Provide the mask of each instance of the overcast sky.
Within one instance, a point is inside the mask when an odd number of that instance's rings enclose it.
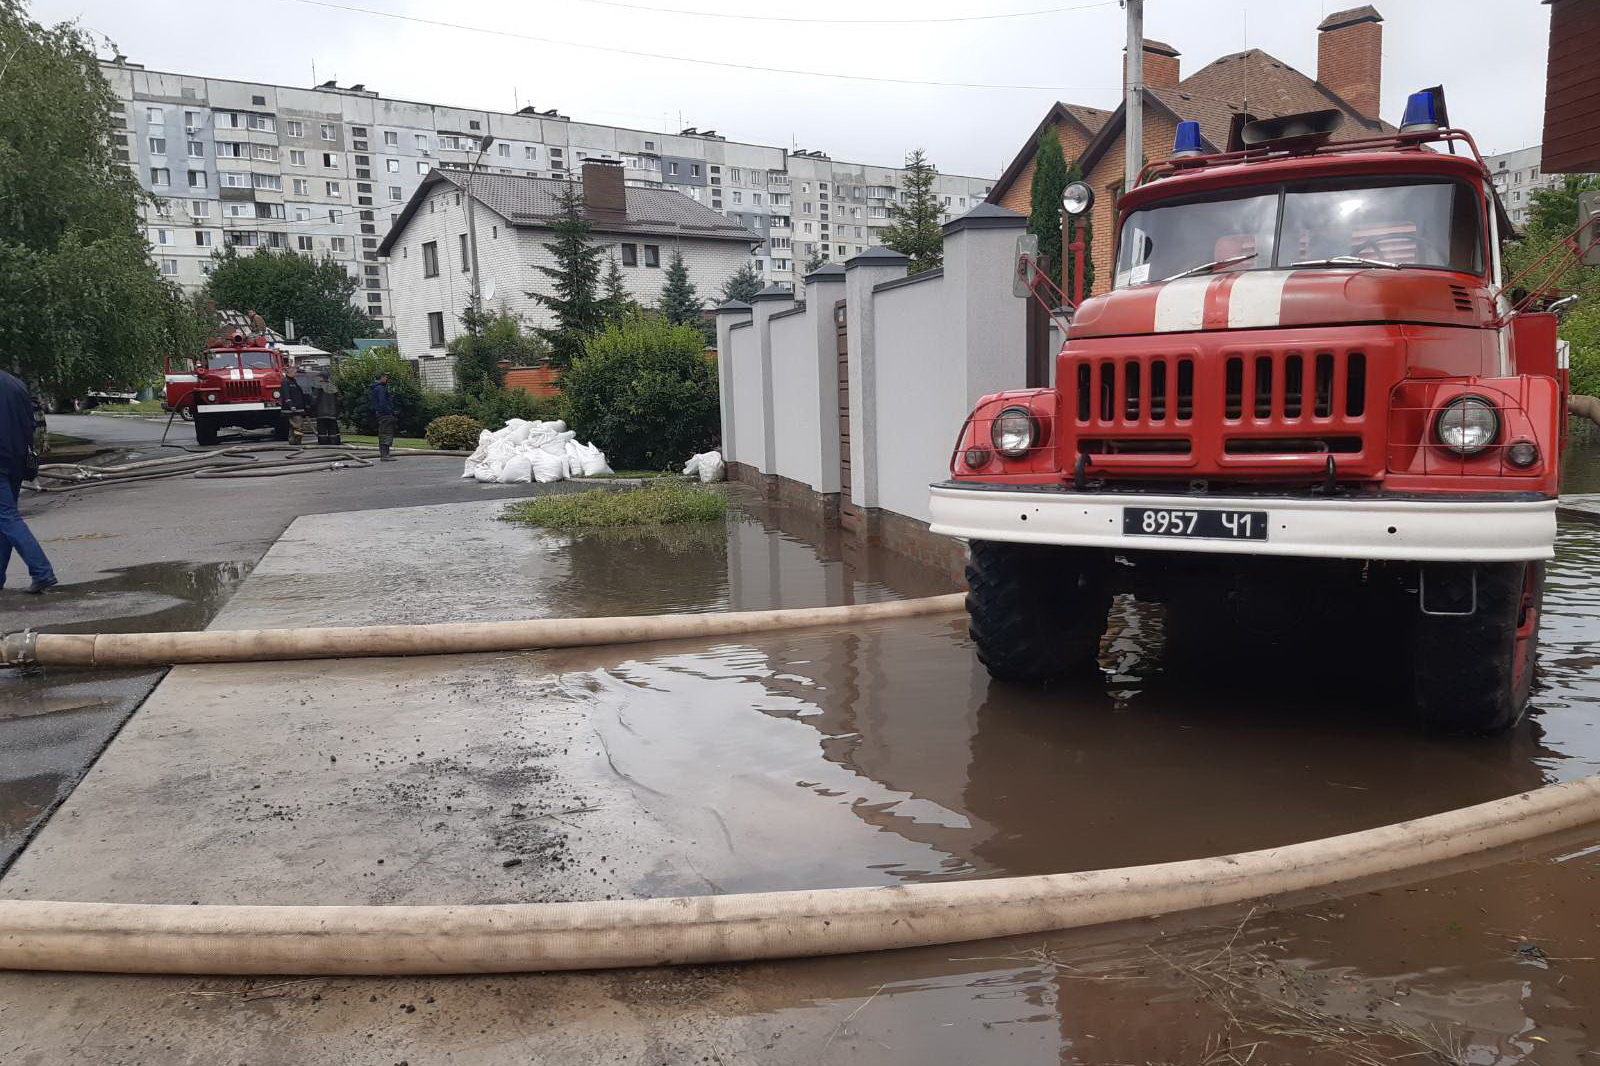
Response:
[[[693,125],[740,140],[825,151],[840,160],[890,164],[920,146],[943,171],[996,177],[1056,98],[1112,109],[1119,99],[1125,16],[1115,0],[824,0],[771,5],[732,0],[259,0],[242,4],[208,0],[32,0],[32,14],[43,21],[77,20],[150,69],[304,86],[329,78],[366,85],[389,97],[504,111],[529,102],[578,119],[663,132]],[[1485,154],[1524,147],[1540,141],[1549,9],[1537,0],[1378,0],[1384,22],[1383,117],[1397,123],[1408,91],[1443,82],[1454,124],[1471,130]],[[1223,54],[1255,46],[1314,76],[1317,24],[1326,13],[1353,6],[1340,0],[1146,0],[1146,35],[1177,47],[1185,75]],[[1028,17],[901,25],[863,24],[860,19],[928,19],[1043,10]],[[919,81],[1030,87],[1004,88],[916,85],[775,72],[772,68]],[[701,63],[620,54],[580,45],[675,56]],[[712,17],[684,12],[720,12],[753,18]],[[825,20],[813,23],[774,21],[779,16]]]

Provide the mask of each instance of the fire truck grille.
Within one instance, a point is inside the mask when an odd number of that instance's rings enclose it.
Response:
[[[1222,418],[1232,421],[1243,418],[1296,420],[1308,415],[1319,420],[1337,416],[1359,418],[1365,412],[1366,360],[1364,353],[1325,351],[1312,353],[1284,352],[1233,353],[1225,356]]]
[[[255,401],[260,399],[260,392],[259,387],[255,382],[239,381],[227,381],[222,384],[226,400],[233,402]]]
[[[1195,384],[1194,361],[1191,357],[1152,356],[1078,363],[1076,374],[1076,393],[1077,421],[1091,424],[1164,423],[1170,420],[1186,421],[1193,417]]]

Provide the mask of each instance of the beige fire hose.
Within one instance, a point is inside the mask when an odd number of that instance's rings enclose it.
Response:
[[[15,667],[49,666],[114,667],[253,661],[454,654],[629,643],[717,636],[735,636],[808,627],[861,623],[960,612],[963,595],[949,595],[852,605],[764,611],[380,626],[109,634],[57,634],[22,631],[0,637],[0,665]]]
[[[447,906],[196,906],[0,900],[0,969],[209,974],[394,975],[517,972],[725,962],[851,953],[1055,931],[1261,899],[1393,873],[1526,841],[1600,820],[1600,779],[1590,777],[1411,821],[1288,846],[1211,858],[1099,871],[930,884],[637,900]]]
[[[1600,427],[1600,398],[1581,394],[1574,394],[1569,397],[1568,404],[1569,411],[1573,414],[1586,418]]]

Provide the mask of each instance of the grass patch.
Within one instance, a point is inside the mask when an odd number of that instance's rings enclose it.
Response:
[[[640,470],[618,470],[608,474],[604,474],[588,476],[585,480],[640,479],[649,479],[677,477],[681,475],[674,471]]]
[[[99,405],[84,413],[95,414],[158,416],[166,414],[159,400],[145,400],[135,401],[128,403],[110,403]]]
[[[582,493],[545,496],[512,504],[501,516],[503,520],[560,530],[611,528],[668,524],[712,522],[723,517],[727,506],[725,496],[718,490],[668,481],[662,481],[633,490],[621,491],[598,489]]]
[[[341,432],[341,439],[344,443],[368,447],[377,447],[378,441],[376,436]],[[396,436],[393,441],[394,448],[429,449],[433,447],[426,439],[419,438]]]
[[[92,443],[90,439],[65,434],[49,433],[47,438],[49,448],[53,450],[58,448],[83,446]]]

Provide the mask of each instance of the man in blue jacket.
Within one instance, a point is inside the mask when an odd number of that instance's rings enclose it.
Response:
[[[380,461],[393,461],[394,457],[390,453],[392,448],[396,425],[396,413],[393,401],[388,385],[389,375],[384,372],[378,374],[376,379],[369,388],[369,405],[377,420],[377,431],[380,456]]]
[[[14,547],[27,567],[31,580],[28,593],[39,594],[58,583],[54,572],[40,545],[24,523],[18,504],[22,482],[36,475],[35,459],[31,450],[34,442],[35,426],[32,397],[19,379],[4,371],[0,371],[0,587],[4,586],[6,573]]]

